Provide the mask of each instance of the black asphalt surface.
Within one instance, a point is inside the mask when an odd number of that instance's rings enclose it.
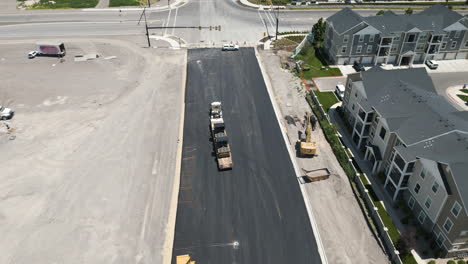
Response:
[[[219,49],[203,49],[189,50],[188,59],[183,154],[181,177],[173,254],[173,264],[177,255],[188,254],[199,264],[250,264],[321,263],[316,244],[305,206],[286,147],[279,128],[253,49],[243,49],[239,51],[223,52]],[[209,106],[212,101],[222,101],[224,118],[233,156],[233,170],[218,172],[214,156],[209,127]]]

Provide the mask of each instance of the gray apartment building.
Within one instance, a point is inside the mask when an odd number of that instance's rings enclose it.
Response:
[[[375,176],[382,173],[385,179],[384,188],[393,201],[404,200],[413,211],[414,216],[424,229],[432,233],[439,247],[450,257],[468,253],[468,111],[458,111],[443,97],[437,94],[431,79],[424,68],[417,68],[394,70],[384,70],[376,66],[367,71],[348,75],[342,107],[346,121],[352,129],[352,141],[358,148]]]
[[[328,18],[324,43],[324,49],[333,64],[351,64],[356,61],[366,64],[376,65],[381,64],[407,65],[423,63],[427,60],[467,59],[468,50],[468,17],[464,16],[441,5],[435,5],[419,13],[408,15],[398,15],[388,10],[382,15],[363,17],[346,7]]]

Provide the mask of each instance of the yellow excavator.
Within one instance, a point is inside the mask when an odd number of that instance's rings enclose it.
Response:
[[[317,150],[317,146],[316,142],[312,142],[311,140],[311,136],[313,128],[314,127],[316,122],[315,117],[313,121],[314,123],[312,126],[311,119],[311,115],[308,111],[306,114],[306,118],[305,122],[306,122],[305,138],[301,137],[300,144],[300,154],[304,156],[311,156],[316,155]]]

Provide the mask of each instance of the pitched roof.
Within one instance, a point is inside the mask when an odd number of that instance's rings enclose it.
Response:
[[[340,34],[345,32],[351,28],[362,22],[363,20],[361,16],[349,8],[347,6],[331,16],[327,18],[327,21],[332,23],[335,30],[337,32]]]
[[[405,32],[410,30],[416,28],[422,31],[433,31],[439,33],[443,33],[443,29],[462,19],[462,15],[442,5],[436,4],[418,13],[408,15],[406,14],[398,15],[390,11],[386,11],[383,15],[370,16],[366,17],[362,17],[347,7],[336,13],[326,20],[333,22],[333,26],[339,34],[362,22],[364,22],[374,27],[378,30],[387,35],[396,32]],[[468,27],[468,21],[461,21],[462,24]]]
[[[450,166],[454,180],[466,207],[468,204],[468,111],[458,111],[443,97],[437,94],[431,79],[424,68],[419,68],[392,70],[385,70],[375,67],[368,71],[361,72],[362,84],[365,98],[361,99],[360,104],[370,106],[376,110],[387,123],[390,131],[396,133],[405,145],[395,147],[406,161],[412,161],[418,158],[424,158],[447,164]]]

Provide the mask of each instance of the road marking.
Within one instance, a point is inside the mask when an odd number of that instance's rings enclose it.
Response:
[[[268,28],[262,16],[261,15],[260,10],[258,10],[258,14],[263,25],[266,29],[268,33]]]
[[[272,16],[270,19],[270,15],[271,15],[268,10],[266,11],[264,11],[266,15],[266,18],[267,16],[269,23],[270,21],[270,24],[274,31],[275,27],[272,21],[273,21],[273,20]]]
[[[170,9],[168,15],[168,17],[166,25],[163,27],[165,27],[164,34],[165,36],[167,33],[167,27],[169,26],[171,13],[172,11],[172,9]]]
[[[174,35],[174,34],[176,23],[178,11],[178,8],[176,8],[176,12],[175,13],[173,26],[174,28],[172,30],[172,35]]]

